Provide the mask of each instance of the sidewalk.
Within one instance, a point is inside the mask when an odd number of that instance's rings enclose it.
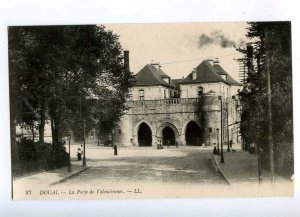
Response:
[[[82,161],[72,161],[71,163],[71,167],[72,171],[68,173],[68,166],[48,171],[46,171],[27,176],[13,180],[13,187],[14,189],[23,188],[23,190],[25,185],[28,189],[29,186],[49,187],[56,184],[60,183],[66,180],[67,179],[79,174],[84,171],[90,168],[91,167],[82,167]]]
[[[230,185],[245,183],[258,183],[258,160],[256,154],[251,154],[240,149],[239,149],[234,152],[228,152],[225,148],[224,153],[224,163],[220,163],[220,155],[214,155],[216,165],[221,173]],[[271,178],[269,171],[262,170],[262,182],[270,182]],[[275,175],[275,182],[290,182],[289,180],[281,176]]]

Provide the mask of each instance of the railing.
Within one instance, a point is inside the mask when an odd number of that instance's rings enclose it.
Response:
[[[146,100],[130,101],[128,102],[129,106],[132,105],[136,105],[134,106],[141,105],[168,105],[185,104],[198,103],[200,99],[201,98],[171,98],[169,99],[150,100]]]

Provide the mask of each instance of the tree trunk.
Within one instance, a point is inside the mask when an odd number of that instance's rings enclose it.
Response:
[[[53,145],[57,145],[60,144],[61,140],[60,126],[60,122],[57,120],[53,120],[52,118],[51,122],[52,138],[52,143]]]
[[[45,105],[45,100],[43,96],[41,104],[40,118],[39,129],[39,141],[42,145],[44,142],[44,137],[45,121],[45,108],[46,110]]]
[[[32,137],[34,143],[35,140],[35,136],[34,127],[34,123],[32,123],[31,128],[30,126],[32,133]]]
[[[55,145],[56,145],[58,140],[57,137],[56,128],[55,130],[56,127],[54,123],[54,121],[55,120],[51,119],[51,126],[52,140],[52,144]]]

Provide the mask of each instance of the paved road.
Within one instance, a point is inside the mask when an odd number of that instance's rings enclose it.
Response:
[[[185,184],[189,183],[194,184],[226,184],[226,183],[220,173],[215,171],[210,160],[212,156],[211,154],[212,150],[208,149],[195,148],[173,149],[167,149],[159,150],[147,148],[129,149],[125,149],[119,148],[118,152],[118,156],[114,156],[112,148],[87,148],[87,165],[92,167],[92,168],[71,179],[61,184],[68,186],[89,185],[98,185],[102,183],[138,182],[174,183],[181,184]],[[71,153],[76,151],[71,149]]]

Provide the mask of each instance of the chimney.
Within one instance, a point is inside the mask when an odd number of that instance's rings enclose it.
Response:
[[[219,59],[217,58],[216,57],[213,61],[213,65],[219,65]]]
[[[206,59],[206,61],[210,63],[210,65],[213,65],[213,59]]]
[[[129,57],[129,51],[128,50],[124,50],[124,69],[128,72],[130,72]]]
[[[196,71],[197,72],[195,68],[192,72],[192,80],[195,80],[197,77]]]

